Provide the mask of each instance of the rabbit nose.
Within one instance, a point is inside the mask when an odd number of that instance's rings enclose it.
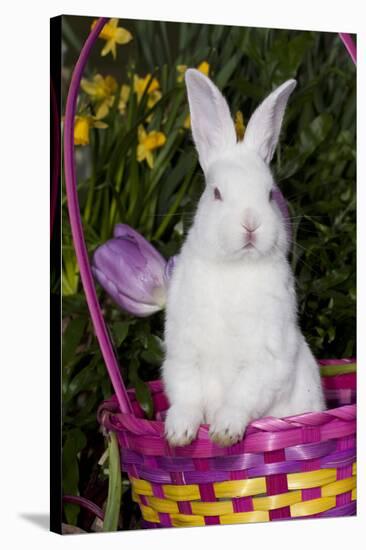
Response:
[[[259,224],[254,227],[245,225],[246,224],[242,224],[242,225],[247,232],[250,233],[250,234],[255,232],[257,228],[261,225]]]
[[[241,224],[244,229],[250,234],[255,232],[259,227],[261,225],[260,222],[252,209],[247,208],[244,212],[244,222]]]

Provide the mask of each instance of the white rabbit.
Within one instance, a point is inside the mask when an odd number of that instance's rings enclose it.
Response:
[[[274,182],[268,165],[274,154],[288,97],[296,85],[296,80],[288,80],[269,95],[255,111],[249,122],[242,142],[237,142],[234,125],[225,99],[210,79],[194,69],[188,69],[185,78],[188,94],[193,136],[206,183],[193,223],[176,262],[168,291],[165,332],[166,356],[162,369],[163,381],[170,405],[165,422],[165,435],[171,445],[184,446],[194,440],[200,423],[208,423],[211,440],[222,446],[233,444],[241,439],[249,421],[265,416],[283,417],[310,411],[319,411],[325,408],[318,366],[298,326],[294,278],[287,260],[288,244],[285,222],[273,197]]]

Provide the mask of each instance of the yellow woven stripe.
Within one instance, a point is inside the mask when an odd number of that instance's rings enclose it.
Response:
[[[264,511],[271,510],[284,507],[301,501],[302,497],[301,491],[294,491],[266,497],[255,498],[252,500],[253,506],[254,511]]]
[[[162,487],[166,498],[176,501],[182,501],[199,500],[200,496],[199,485],[180,485],[182,486],[174,485],[163,485]]]
[[[265,522],[269,521],[269,513],[262,511],[257,511],[255,512],[244,512],[229,514],[220,517],[220,524],[224,525],[240,523]]]
[[[325,497],[302,502],[290,506],[290,512],[292,517],[306,516],[323,512],[328,510],[336,506],[336,499],[335,495],[330,497]]]
[[[220,502],[191,502],[192,513],[195,514],[206,516],[230,514],[234,513],[233,512],[233,505],[231,501],[224,501]]]
[[[357,464],[355,461],[352,466],[352,475],[356,475],[357,473]]]
[[[336,481],[337,473],[336,469],[335,468],[331,469],[323,469],[314,471],[298,473],[290,474],[287,475],[287,479],[288,489],[291,490],[305,489],[323,486]]]
[[[268,522],[270,518],[268,512],[262,512],[258,511],[256,512],[248,512],[227,514],[220,517],[220,524],[224,525],[260,522]],[[200,515],[191,515],[181,514],[171,514],[171,522],[174,527],[199,526],[204,526],[205,522],[204,517]],[[143,518],[147,521],[155,523],[161,523],[157,512],[148,506],[140,504],[141,511]]]
[[[131,477],[130,478],[130,479],[132,487],[137,494],[139,494],[147,496],[152,496],[153,492],[152,487],[150,482],[144,480]]]
[[[321,497],[335,496],[346,492],[351,491],[356,487],[356,477],[351,477],[349,478],[343,479],[322,487],[321,490]]]
[[[256,510],[252,512],[232,513],[222,513],[217,509],[217,513],[213,513],[215,510],[215,505],[221,503],[201,503],[205,505],[211,505],[211,508],[207,510],[202,515],[198,514],[187,515],[178,513],[171,513],[171,517],[172,525],[177,527],[186,526],[203,526],[205,523],[203,515],[220,515],[220,524],[228,524],[258,522],[264,522],[269,521],[269,515],[268,511],[262,510]],[[290,505],[290,509],[291,517],[296,517],[312,515],[326,511],[336,506],[336,496],[328,496],[308,501],[298,502]],[[149,506],[143,505],[138,495],[134,492],[133,498],[140,506],[143,518],[147,521],[156,523],[160,522],[158,512],[168,510],[161,505],[161,499],[154,498],[152,504],[148,498],[149,504],[157,505],[160,509],[155,509]],[[352,489],[352,500],[356,500],[356,489]],[[254,499],[258,502],[265,499]],[[191,503],[195,505],[200,503]]]
[[[230,498],[239,497],[250,496],[258,494],[266,493],[266,481],[264,477],[256,478],[244,480],[237,480],[221,482],[217,482],[213,484],[214,489],[216,498]]]
[[[157,512],[151,508],[142,504],[140,504],[141,513],[144,520],[155,523],[160,523],[160,521],[159,516]]]
[[[357,490],[356,488],[352,490],[352,497],[351,495],[352,500],[356,500],[357,498]]]
[[[198,526],[203,526],[205,525],[205,521],[203,517],[201,516],[197,516],[181,514],[174,514],[172,515],[171,516],[171,521],[173,526],[175,527]]]
[[[146,497],[147,501],[152,508],[158,512],[174,514],[175,513],[179,513],[179,510],[178,505],[176,502],[162,498],[154,497]]]
[[[236,480],[214,483],[213,486],[216,498],[231,498],[258,495],[266,493],[266,479],[262,477],[244,480]],[[337,470],[333,468],[331,469],[323,469],[307,472],[288,474],[287,477],[288,488],[290,491],[325,486],[337,481]],[[166,498],[173,501],[187,501],[200,500],[200,494],[199,485],[195,484],[187,485],[180,485],[164,484],[162,487]],[[153,496],[153,492],[151,483],[142,479],[131,478],[132,485],[136,493],[147,496]],[[353,465],[353,475],[356,475],[356,462]]]
[[[248,496],[265,493],[266,491],[266,481],[264,477],[256,478],[244,480],[237,480],[213,483],[213,486],[216,498],[230,498]],[[172,485],[164,484],[162,487],[166,498],[175,501],[183,501],[200,500],[200,493],[199,486],[195,484],[189,485]],[[146,481],[134,478],[131,478],[132,485],[136,493],[146,496],[153,496],[152,484]]]

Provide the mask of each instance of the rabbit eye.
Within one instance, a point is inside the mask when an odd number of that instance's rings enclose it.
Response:
[[[214,189],[214,196],[215,200],[221,200],[222,202],[222,197],[220,192],[218,188],[216,186]]]
[[[273,190],[272,188],[269,192],[269,201],[272,201],[274,196],[273,191]]]

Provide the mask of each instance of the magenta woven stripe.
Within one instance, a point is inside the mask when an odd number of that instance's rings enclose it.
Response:
[[[338,506],[332,509],[326,511],[318,515],[318,517],[331,517],[352,516],[356,514],[356,511],[357,505],[356,501],[353,501],[348,504],[342,506]]]
[[[321,460],[317,459],[312,459],[314,460],[305,461],[302,463],[300,472],[301,471],[305,472],[316,471],[322,468]],[[303,501],[315,499],[321,497],[321,487],[314,487],[316,488],[302,489],[302,499]]]
[[[270,472],[270,468],[275,467],[264,464],[264,459],[262,453],[249,453],[237,456],[215,457],[204,459],[197,459],[177,457],[153,457],[140,454],[126,448],[124,451],[122,459],[125,466],[129,464],[141,465],[142,467],[151,466],[151,458],[155,468],[170,472],[189,472],[213,470],[224,471],[242,470],[247,469],[252,470],[253,468],[257,471],[265,474]],[[301,461],[324,457],[322,463],[324,467],[330,467],[352,456],[348,449],[353,449],[355,446],[355,435],[345,437],[349,443],[347,448],[340,449],[336,440],[332,440],[313,444],[300,445],[285,449],[286,462],[296,464]],[[201,460],[207,461],[208,467],[204,468],[199,466]],[[278,470],[271,473],[280,473]],[[345,451],[344,455],[339,451]]]
[[[341,506],[347,504],[349,504],[352,500],[352,493],[353,492],[349,491],[336,496],[336,502],[337,506]],[[351,477],[352,475],[352,465],[348,466],[344,466],[337,469],[337,480],[345,479]]]
[[[320,365],[343,365],[352,364],[356,363],[356,359],[357,358],[353,357],[352,358],[334,359],[319,359],[317,360]]]
[[[328,377],[324,377],[322,381],[325,389],[342,389],[346,388],[347,389],[356,390],[356,377],[355,373],[345,373],[347,374],[342,374],[335,376]]]
[[[172,526],[170,515],[171,514],[160,512],[158,512],[158,514],[160,522],[163,526],[170,527]],[[153,485],[153,495],[158,498],[164,499],[165,497],[164,492],[161,486],[157,485]]]
[[[219,472],[214,470],[205,472],[195,472],[193,471],[185,472],[183,478],[186,483],[177,483],[178,472],[174,474],[161,470],[156,470],[150,469],[140,466],[136,466],[134,471],[132,465],[124,464],[122,466],[123,471],[134,477],[145,479],[153,483],[170,484],[170,483],[179,484],[197,484],[204,483],[228,481],[233,479],[230,471],[226,472]],[[254,469],[246,470],[247,478],[261,477],[270,475],[294,473],[302,471],[303,463],[295,462],[289,463],[285,461],[277,464],[269,464],[261,469]],[[352,465],[355,460],[355,450],[348,452],[347,458],[336,462],[323,463],[319,460],[320,466],[316,469],[337,467],[338,465],[347,466]],[[314,468],[311,468],[303,471],[310,471]]]
[[[188,501],[179,501],[178,504],[178,506],[180,513],[184,514],[188,514],[188,515],[192,514],[192,510],[191,503]]]
[[[212,483],[203,483],[199,486],[201,501],[204,502],[216,502],[216,498],[214,490]],[[219,516],[205,516],[204,519],[206,525],[217,525],[220,523]]]
[[[221,448],[209,441],[206,427],[201,427],[199,431],[199,438],[191,444],[185,447],[169,448],[170,454],[180,457],[206,458],[212,456],[224,456],[229,453],[234,454],[271,451],[290,446],[300,445],[304,443],[303,430],[294,428],[281,432],[263,433],[258,432],[247,435],[243,441],[229,448]],[[148,455],[156,455],[163,456],[167,454],[167,444],[163,437],[157,435],[161,430],[161,426],[154,426],[155,437],[149,434],[145,435],[143,430],[146,426],[144,419],[139,421],[144,423],[141,427],[135,424],[136,418],[122,415],[113,415],[113,422],[110,422],[111,417],[103,422],[104,426],[115,431],[122,429],[122,424],[114,421],[116,416],[123,419],[123,425],[127,424],[139,433],[125,432],[128,447],[134,451]],[[322,440],[327,440],[350,435],[355,432],[356,424],[353,410],[353,416],[348,410],[349,421],[334,418],[327,423],[320,427],[320,436]],[[337,409],[337,414],[342,415],[341,411],[349,406]],[[161,424],[155,421],[148,424]],[[148,425],[146,430],[151,431]]]
[[[253,511],[253,501],[251,496],[247,496],[245,497],[233,498],[232,500],[234,513]],[[229,480],[239,480],[248,479],[250,476],[248,471],[244,470],[234,470],[229,473]]]
[[[288,492],[287,478],[286,474],[276,474],[272,475],[267,475],[266,480],[267,494],[270,496]],[[285,461],[285,454],[283,449],[272,452],[268,452],[264,454],[264,459],[266,464],[279,463]],[[270,521],[282,518],[287,518],[291,516],[289,506],[284,507],[269,511]]]

